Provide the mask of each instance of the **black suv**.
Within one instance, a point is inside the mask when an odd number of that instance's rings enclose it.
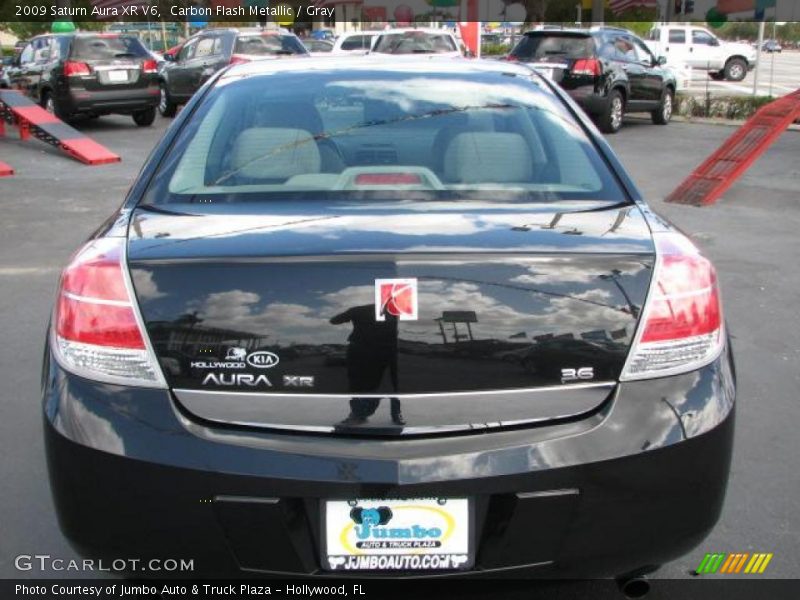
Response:
[[[560,85],[583,109],[595,119],[601,130],[607,133],[615,133],[621,128],[623,116],[626,112],[649,112],[654,123],[664,125],[668,123],[672,115],[676,81],[672,72],[663,67],[665,60],[655,57],[642,40],[629,31],[615,28],[599,28],[590,30],[539,30],[527,32],[507,57],[508,60],[528,63]]]
[[[165,54],[164,59],[169,62],[163,66],[161,72],[159,112],[166,117],[174,116],[179,105],[186,103],[205,81],[218,70],[230,64],[287,56],[298,55],[310,56],[307,49],[295,34],[282,30],[241,29],[228,28],[206,30],[188,39],[174,58]]]
[[[72,33],[43,35],[31,38],[15,61],[15,68],[10,70],[10,85],[22,91],[58,117],[64,120],[79,114],[98,116],[114,113],[131,115],[138,126],[150,126],[155,119],[158,96],[158,81],[156,61],[139,39],[133,36],[107,33]]]

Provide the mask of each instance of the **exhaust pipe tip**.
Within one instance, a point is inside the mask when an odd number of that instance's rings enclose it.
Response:
[[[618,587],[627,599],[640,599],[645,597],[650,591],[650,582],[645,576],[637,576],[618,580]]]

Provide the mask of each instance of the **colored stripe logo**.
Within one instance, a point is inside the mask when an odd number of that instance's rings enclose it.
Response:
[[[696,570],[696,574],[737,574],[741,573],[750,574],[759,574],[764,573],[773,556],[773,553],[706,553]]]

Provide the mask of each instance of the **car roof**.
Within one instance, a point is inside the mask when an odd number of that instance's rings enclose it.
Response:
[[[75,32],[55,33],[47,32],[36,35],[25,41],[26,43],[38,38],[47,37],[72,38],[75,37],[81,38],[92,37],[103,37],[107,38],[120,37],[133,37],[139,39],[135,32],[121,32],[112,31],[108,32],[100,31],[77,31]]]
[[[382,35],[385,34],[397,34],[418,32],[422,33],[444,35],[454,35],[451,31],[443,29],[431,28],[391,28],[389,29],[382,30],[375,32]]]
[[[583,36],[587,37],[605,33],[613,33],[630,35],[638,37],[635,33],[625,28],[609,26],[595,26],[589,29],[570,27],[571,28],[555,29],[548,28],[542,29],[535,29],[524,32],[524,35],[534,35],[539,36],[556,35],[560,35],[564,34],[574,36]]]
[[[548,29],[537,29],[525,31],[523,35],[530,36],[535,36],[562,35],[583,36],[588,37],[593,35],[593,33],[597,33],[597,31],[587,29],[571,28]]]
[[[337,39],[342,38],[357,36],[366,35],[373,35],[371,36],[378,35],[384,32],[380,30],[364,30],[362,31],[352,31],[343,33],[338,36]]]
[[[237,34],[258,35],[262,34],[267,35],[288,35],[295,36],[294,33],[284,28],[270,28],[248,27],[209,27],[196,32],[192,37],[200,36],[206,33],[223,33],[227,32]]]
[[[369,71],[402,72],[416,72],[433,75],[458,74],[466,75],[484,73],[495,73],[529,78],[535,77],[534,70],[523,64],[494,60],[470,59],[432,55],[396,55],[370,54],[365,56],[327,56],[294,58],[288,57],[279,61],[262,60],[234,65],[226,69],[220,77],[220,81],[263,75],[272,75],[290,72],[295,73],[310,73],[323,70],[327,72]]]

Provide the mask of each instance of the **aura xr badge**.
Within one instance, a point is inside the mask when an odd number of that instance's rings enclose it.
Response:
[[[207,374],[202,383],[202,385],[212,384],[218,386],[242,386],[257,387],[261,386],[268,387],[273,387],[266,375],[257,375],[245,373],[212,373]]]
[[[283,385],[286,387],[298,387],[313,388],[315,380],[314,376],[307,376],[287,375],[283,375]]]
[[[414,277],[404,279],[375,279],[375,317],[377,321],[385,321],[387,315],[391,315],[401,320],[418,320],[417,291],[417,281]]]

